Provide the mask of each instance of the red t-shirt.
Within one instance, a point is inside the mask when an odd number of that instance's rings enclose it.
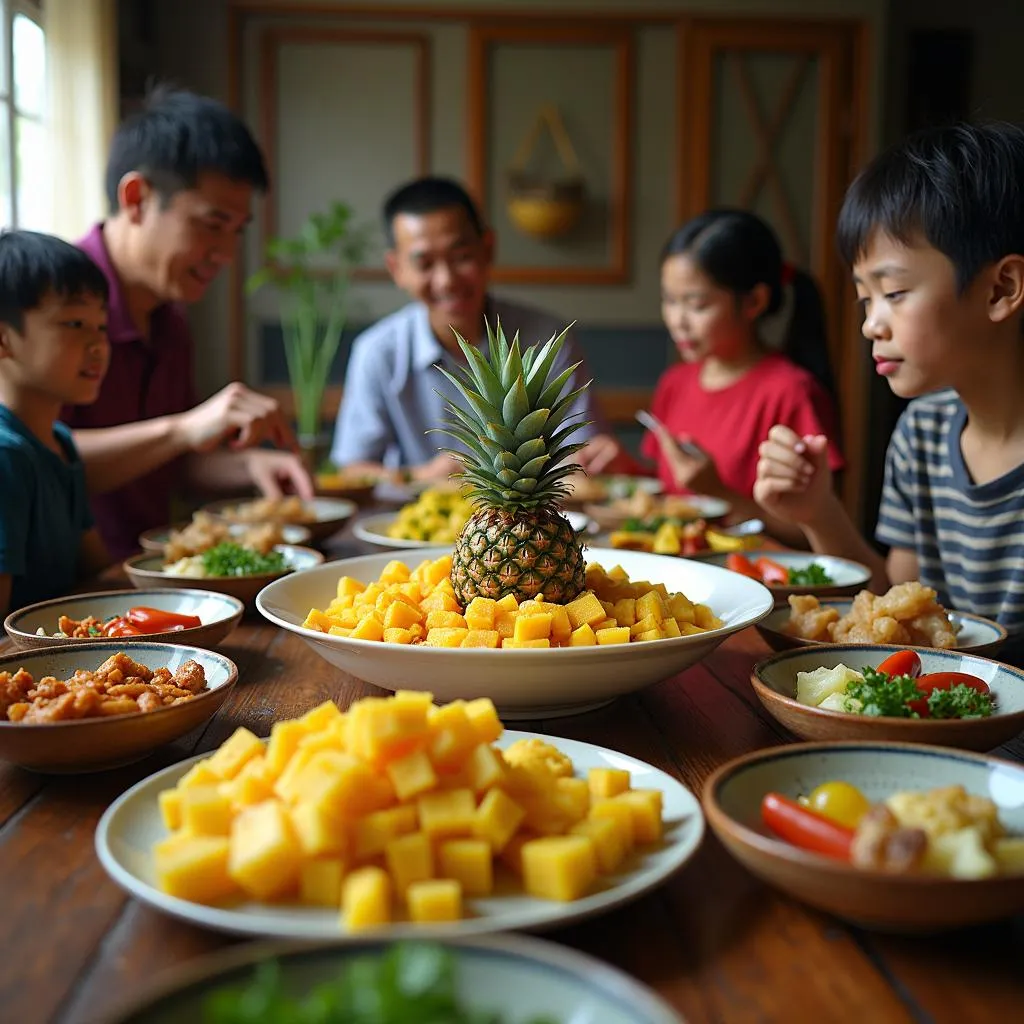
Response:
[[[678,364],[664,373],[657,384],[651,410],[675,436],[692,439],[712,457],[721,480],[730,490],[744,496],[752,497],[758,459],[758,447],[775,424],[787,425],[800,435],[824,434],[830,438],[830,464],[833,470],[842,469],[844,461],[835,439],[837,435],[836,416],[832,400],[814,376],[779,354],[769,354],[735,383],[719,390],[707,390],[700,383],[700,363]],[[679,492],[667,463],[661,455],[654,434],[647,433],[642,442],[642,454],[657,462],[658,475],[668,492]]]

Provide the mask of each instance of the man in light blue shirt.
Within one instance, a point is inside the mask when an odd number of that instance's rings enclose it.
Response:
[[[382,468],[407,470],[415,479],[443,479],[462,467],[440,449],[451,444],[450,439],[427,431],[444,423],[444,398],[454,397],[454,389],[437,367],[453,370],[463,362],[452,328],[474,345],[485,341],[485,318],[493,327],[499,320],[508,338],[518,331],[523,345],[543,344],[567,325],[547,313],[488,295],[487,287],[495,240],[466,191],[452,179],[421,178],[399,188],[386,200],[383,213],[389,248],[385,259],[392,278],[414,301],[360,334],[353,344],[331,453],[334,464],[358,471],[379,472]],[[590,389],[577,402],[577,411],[592,424],[577,435],[589,444],[574,458],[592,473],[608,469],[623,452],[618,443],[606,430]],[[571,330],[561,354],[563,367],[583,360]],[[582,365],[574,376],[573,389],[589,379]]]

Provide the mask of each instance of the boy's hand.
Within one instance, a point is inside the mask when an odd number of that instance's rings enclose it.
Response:
[[[828,441],[824,435],[799,436],[788,427],[777,425],[771,429],[767,440],[759,446],[759,459],[753,497],[767,513],[777,518],[803,527],[813,525],[821,516],[833,495],[831,473],[828,462]]]
[[[296,442],[276,400],[251,390],[239,382],[233,382],[199,405],[177,417],[177,425],[183,444],[188,450],[201,452],[214,450],[225,440],[229,440],[232,448],[250,448],[267,440],[277,448],[296,450]]]

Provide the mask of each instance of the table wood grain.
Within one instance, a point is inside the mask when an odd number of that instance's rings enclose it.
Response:
[[[697,856],[665,885],[623,909],[546,935],[611,963],[652,987],[694,1024],[766,1024],[800,1022],[990,1022],[1024,1018],[1024,918],[941,936],[912,938],[864,932],[811,910],[764,886],[731,859],[710,832]],[[218,650],[238,663],[240,681],[218,714],[202,728],[132,766],[91,776],[47,777],[0,764],[0,1021],[10,1024],[93,1024],[168,969],[240,941],[165,917],[129,898],[106,877],[93,850],[94,829],[105,808],[124,790],[162,767],[217,746],[239,725],[265,737],[274,721],[298,715],[327,698],[344,707],[359,696],[382,692],[328,665],[302,641],[250,614]],[[608,746],[654,764],[697,792],[717,765],[748,751],[787,742],[792,738],[763,711],[748,683],[751,666],[768,651],[752,628],[732,638],[701,664],[610,706],[578,717],[520,723],[516,727]],[[333,541],[328,557],[344,557],[366,551],[345,532]],[[1024,761],[1024,745],[1019,739],[998,753]]]

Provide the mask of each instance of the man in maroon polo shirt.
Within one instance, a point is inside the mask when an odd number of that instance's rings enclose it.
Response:
[[[255,484],[264,494],[277,495],[286,487],[311,497],[313,485],[294,451],[294,439],[275,401],[234,382],[197,406],[193,380],[193,344],[184,305],[200,300],[215,277],[235,256],[238,238],[251,218],[253,193],[267,189],[268,177],[260,150],[243,122],[220,103],[188,92],[157,90],[144,109],[121,125],[112,141],[105,182],[112,214],[77,243],[101,267],[110,284],[109,323],[111,362],[96,403],[66,408],[62,418],[71,427],[86,468],[96,522],[112,554],[120,558],[136,549],[139,532],[169,522],[171,496],[176,487],[221,491]],[[280,450],[256,447],[267,440]]]

